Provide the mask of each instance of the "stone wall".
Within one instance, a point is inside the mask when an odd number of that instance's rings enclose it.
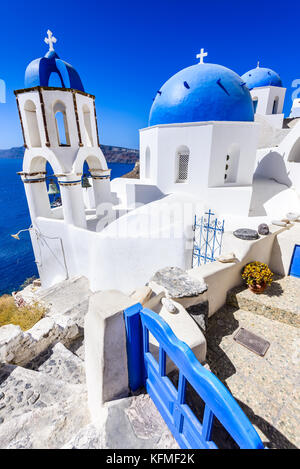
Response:
[[[61,315],[54,317],[46,317],[37,322],[32,328],[27,331],[22,331],[20,327],[12,324],[0,327],[0,363],[6,363],[23,366],[29,362],[45,350],[51,345],[60,342],[67,346],[74,340],[79,337],[82,333],[81,329],[72,318]]]

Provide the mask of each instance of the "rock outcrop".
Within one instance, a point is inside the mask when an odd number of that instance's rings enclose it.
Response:
[[[135,164],[134,168],[128,173],[123,175],[122,177],[124,178],[128,178],[139,179],[140,177],[140,163],[138,160]]]

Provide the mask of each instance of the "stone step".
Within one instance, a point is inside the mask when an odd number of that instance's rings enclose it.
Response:
[[[89,281],[84,277],[76,277],[64,281],[45,290],[39,290],[36,294],[37,298],[46,304],[49,309],[47,316],[71,314],[80,316],[81,311],[87,312],[87,308],[88,300],[92,293],[89,288]]]
[[[82,336],[77,339],[73,341],[69,346],[68,344],[68,349],[74,354],[80,358],[84,363],[85,359],[85,346],[84,337]]]
[[[80,430],[64,447],[64,449],[172,449],[179,449],[178,445],[148,394],[141,394],[139,395],[110,402],[105,407],[101,421],[101,425],[90,424]]]
[[[85,370],[83,361],[76,355],[69,350],[61,343],[57,343],[53,348],[50,348],[27,365],[26,368],[44,373],[48,376],[65,382],[69,384],[85,384]]]
[[[69,384],[48,374],[41,371],[36,371],[13,365],[0,365],[0,420],[1,424],[0,429],[1,436],[3,432],[2,425],[6,422],[37,409],[41,409],[55,405],[59,402],[63,404],[70,399],[70,396],[76,398],[85,394],[86,390],[84,384]]]
[[[249,311],[259,315],[262,315],[270,319],[285,323],[300,328],[300,279],[298,278],[289,276],[285,277],[274,276],[274,281],[262,294],[255,294],[243,285],[232,289],[227,293],[227,304],[238,309]]]
[[[0,425],[0,449],[58,449],[63,447],[72,437],[89,424],[90,418],[89,412],[87,406],[87,396],[85,392],[70,394],[68,399],[62,399],[57,403],[47,407],[36,408],[29,412],[20,415],[6,421]],[[58,393],[56,399],[60,399]]]
[[[72,437],[61,449],[106,449],[105,442],[105,432],[103,428],[96,425],[92,423],[90,423],[83,427],[74,435]]]

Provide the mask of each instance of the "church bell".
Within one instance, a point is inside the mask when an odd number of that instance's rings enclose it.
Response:
[[[55,195],[59,194],[59,190],[56,184],[53,179],[51,179],[49,184],[48,195]]]
[[[86,174],[84,174],[82,178],[82,187],[84,188],[88,188],[92,187],[90,183]]]

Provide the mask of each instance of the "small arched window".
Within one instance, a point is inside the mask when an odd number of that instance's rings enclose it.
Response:
[[[26,122],[29,135],[30,145],[33,147],[41,147],[41,143],[40,132],[38,124],[36,109],[36,107],[33,101],[29,100],[25,102],[24,111],[25,109]]]
[[[176,155],[176,182],[181,183],[187,182],[188,178],[189,157],[190,153],[189,149],[185,146],[182,146],[177,150]]]
[[[276,114],[278,113],[278,109],[279,99],[277,96],[274,100],[272,112],[272,114]]]
[[[224,181],[226,183],[233,183],[237,182],[237,177],[239,165],[240,153],[240,149],[238,145],[236,144],[232,144],[229,148],[226,158],[225,168]]]
[[[59,102],[56,102],[53,109],[55,118],[57,137],[59,147],[60,146],[70,146],[70,140],[66,112],[66,108],[64,104],[62,102],[58,101]]]
[[[254,113],[256,113],[258,102],[258,98],[253,98],[253,107]]]
[[[150,163],[151,165],[150,158],[150,149],[148,146],[145,153],[145,178],[148,179],[150,178],[151,170],[151,168]]]
[[[88,147],[92,147],[93,145],[92,127],[91,124],[91,115],[89,107],[86,105],[84,105],[83,108],[84,128],[84,132],[86,143]]]

